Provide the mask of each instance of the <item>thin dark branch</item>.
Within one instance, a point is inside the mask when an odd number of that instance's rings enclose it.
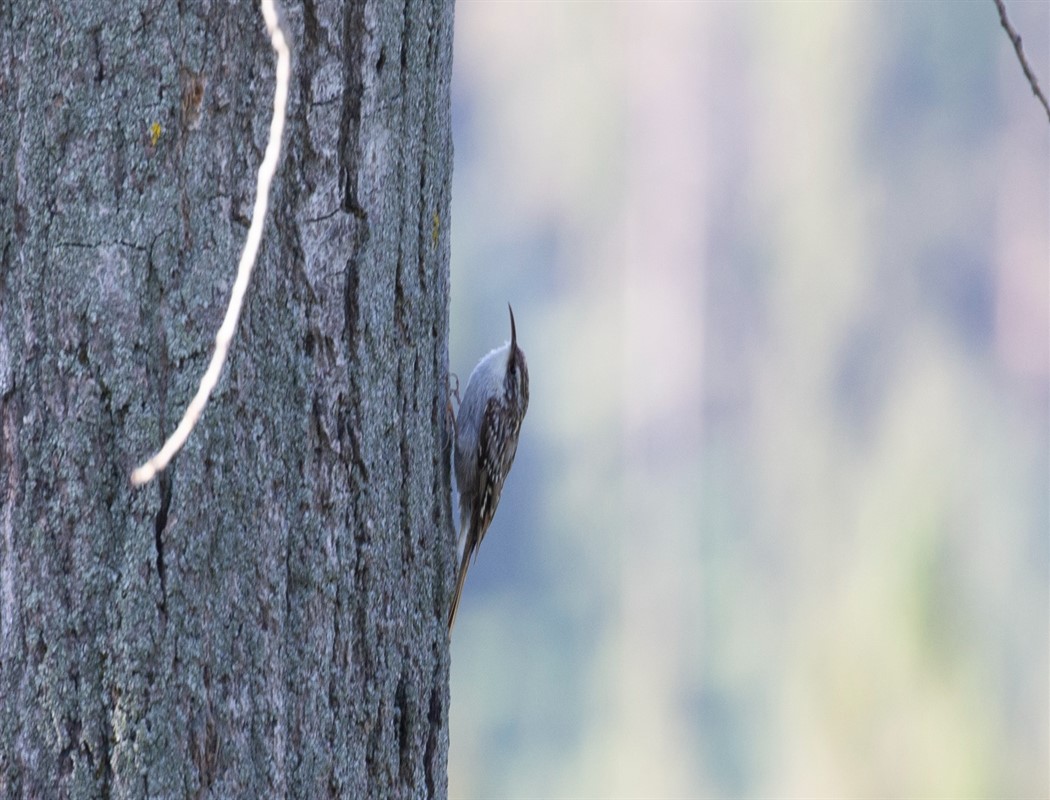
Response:
[[[1001,24],[1014,46],[1018,58],[1033,92],[1044,108],[1050,121],[1050,105],[1040,89],[1038,82],[1028,63],[1022,47],[1022,40],[1009,21],[1003,0],[994,0],[998,10]]]

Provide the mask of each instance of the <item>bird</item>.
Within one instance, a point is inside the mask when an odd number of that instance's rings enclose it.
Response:
[[[480,360],[471,373],[456,418],[454,466],[459,497],[460,531],[458,542],[458,570],[448,618],[449,633],[453,628],[468,569],[495,515],[505,481],[515,458],[521,426],[529,404],[529,375],[525,355],[517,343],[515,319],[512,308],[508,302],[511,330],[510,341],[491,351]]]

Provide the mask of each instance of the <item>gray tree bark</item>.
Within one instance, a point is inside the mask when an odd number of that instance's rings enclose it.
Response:
[[[452,0],[343,3],[311,0],[284,9],[295,53],[286,142],[259,262],[223,379],[185,449],[157,482],[133,491],[128,472],[169,434],[193,393],[212,349],[247,228],[271,113],[275,60],[255,4],[0,0],[0,588],[0,794],[4,797],[443,797],[446,793],[448,674],[447,606],[453,566],[447,392]]]

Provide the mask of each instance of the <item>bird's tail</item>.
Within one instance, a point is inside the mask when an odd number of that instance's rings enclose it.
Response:
[[[456,615],[464,586],[468,567],[470,562],[470,552],[468,548],[464,548],[462,554],[451,604],[448,621],[448,628],[451,633],[455,620]]]
[[[448,610],[448,633],[453,632],[453,626],[456,622],[456,612],[459,608],[460,598],[463,594],[463,585],[466,581],[466,568],[470,566],[470,548],[466,547],[467,539],[465,528],[460,538],[460,567],[456,575],[456,590],[453,594],[453,604]],[[464,528],[470,523],[466,519],[460,528]]]

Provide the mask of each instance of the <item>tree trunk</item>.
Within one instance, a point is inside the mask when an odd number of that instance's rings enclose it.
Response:
[[[445,624],[454,557],[446,412],[452,0],[359,3],[311,2],[284,10],[294,49],[289,121],[261,254],[223,379],[183,452],[157,481],[133,491],[128,473],[170,433],[193,393],[210,354],[244,239],[272,111],[274,58],[255,4],[124,3],[0,1],[0,626],[0,794],[4,797],[443,797],[446,792],[448,645]]]

